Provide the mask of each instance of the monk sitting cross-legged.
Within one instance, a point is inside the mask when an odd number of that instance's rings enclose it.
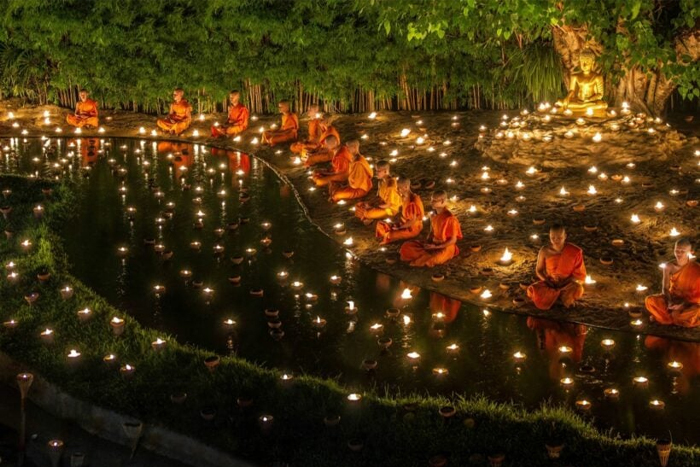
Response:
[[[541,280],[529,286],[527,290],[528,297],[532,299],[537,309],[549,310],[559,298],[566,308],[572,307],[577,299],[581,298],[584,292],[584,288],[581,282],[585,280],[586,272],[581,248],[565,241],[567,236],[564,225],[555,225],[550,228],[550,244],[541,248],[538,255],[536,270],[536,275]]]
[[[700,265],[689,258],[692,251],[692,244],[688,239],[684,238],[679,240],[675,243],[674,253],[676,261],[669,263],[663,268],[662,293],[646,297],[645,304],[647,309],[658,323],[664,325],[675,325],[685,327],[693,327],[700,326]]]
[[[313,165],[331,160],[332,155],[323,144],[328,137],[333,136],[340,142],[341,141],[340,136],[336,128],[331,123],[330,117],[325,117],[320,124],[322,132],[319,138],[319,144],[314,147],[310,146],[302,148],[301,152],[302,158],[305,162],[305,166],[309,167]]]
[[[93,128],[98,126],[98,113],[97,102],[88,98],[88,92],[84,89],[80,89],[79,96],[80,100],[76,106],[75,113],[72,115],[67,115],[66,119],[68,124],[81,128],[84,127]]]
[[[431,267],[445,263],[460,254],[456,242],[462,238],[461,228],[458,220],[447,208],[447,195],[445,191],[439,190],[433,193],[431,200],[432,207],[437,213],[431,217],[431,231],[426,241],[418,241],[414,240],[403,243],[400,249],[400,259],[415,267]]]
[[[424,207],[421,198],[410,190],[410,179],[405,178],[398,180],[398,191],[402,198],[401,212],[396,223],[390,223],[383,221],[378,221],[376,227],[376,237],[381,238],[382,245],[397,241],[410,239],[419,235],[423,226]]]
[[[320,137],[323,131],[321,127],[322,115],[319,111],[319,105],[313,104],[308,107],[306,114],[309,118],[308,125],[308,135],[306,140],[294,142],[290,147],[290,152],[297,154],[301,154],[304,149],[310,148],[315,149],[321,144]]]
[[[188,101],[184,99],[184,91],[178,87],[173,93],[173,101],[170,106],[169,113],[166,118],[157,120],[157,126],[164,132],[177,135],[182,134],[189,126],[192,119],[191,115],[192,109]]]
[[[372,187],[372,181],[373,171],[366,159],[359,153],[359,142],[354,140],[347,143],[347,145],[353,153],[353,158],[348,172],[347,185],[341,187],[339,183],[331,183],[329,189],[331,196],[331,201],[335,203],[342,200],[361,198],[367,195]]]
[[[228,117],[226,123],[222,125],[213,125],[211,128],[211,133],[212,137],[216,137],[235,136],[247,129],[249,121],[249,111],[244,105],[240,103],[240,92],[236,90],[230,91],[229,98],[230,104],[228,108]]]
[[[290,110],[290,105],[289,101],[283,100],[278,103],[278,109],[282,115],[281,128],[274,130],[268,130],[262,133],[262,142],[271,146],[282,143],[296,140],[299,127],[299,123],[298,116]]]
[[[341,182],[347,180],[350,166],[355,154],[359,152],[359,145],[355,140],[354,144],[340,147],[336,138],[332,135],[324,143],[330,154],[332,154],[331,167],[329,170],[316,170],[313,175],[313,180],[316,186],[325,186],[333,182]]]
[[[398,212],[401,205],[401,197],[398,192],[396,179],[390,175],[390,165],[388,161],[382,160],[377,163],[376,168],[376,176],[379,180],[378,185],[377,197],[367,202],[361,202],[356,205],[355,210],[355,215],[367,225],[371,224],[373,220],[378,219],[395,216]]]

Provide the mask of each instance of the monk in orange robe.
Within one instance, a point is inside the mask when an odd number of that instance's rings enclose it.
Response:
[[[327,170],[319,170],[315,171],[312,178],[317,187],[326,186],[334,182],[342,182],[348,179],[350,165],[354,158],[354,154],[359,153],[359,143],[355,141],[353,144],[348,144],[344,146],[339,146],[338,141],[334,136],[330,136],[324,143],[330,154],[332,153],[331,168]]]
[[[289,101],[283,100],[278,103],[278,108],[282,115],[281,128],[276,130],[268,130],[262,133],[262,143],[272,146],[277,144],[296,140],[299,127],[299,123],[298,116],[290,110],[290,105]]]
[[[321,124],[323,120],[322,114],[319,111],[319,105],[313,104],[308,107],[306,114],[309,119],[308,126],[308,135],[306,140],[294,142],[290,147],[291,152],[297,154],[301,154],[303,150],[309,147],[313,149],[317,148],[321,145],[320,137],[323,131]]]
[[[359,152],[359,143],[357,140],[348,142],[348,146],[356,144],[357,148],[357,152],[355,152],[348,172],[347,185],[342,186],[338,183],[332,183],[329,187],[332,202],[335,203],[342,200],[361,198],[367,195],[372,187],[372,183],[373,171],[368,162]]]
[[[410,179],[405,178],[398,180],[398,191],[402,199],[401,211],[398,216],[397,222],[391,223],[384,221],[378,221],[375,230],[376,237],[381,239],[382,245],[402,240],[406,240],[417,237],[420,233],[423,227],[424,208],[421,198],[410,190]]]
[[[88,92],[84,89],[80,89],[79,96],[80,100],[76,106],[75,113],[72,115],[67,115],[66,120],[68,124],[80,128],[84,127],[89,128],[94,128],[99,125],[98,116],[98,109],[97,102],[88,98]]]
[[[376,163],[376,176],[379,180],[378,185],[377,197],[370,201],[358,203],[355,208],[355,214],[365,225],[369,225],[376,219],[396,216],[402,204],[401,197],[398,192],[396,179],[390,175],[390,165],[388,161],[383,160]]]
[[[415,267],[431,267],[445,263],[460,254],[456,242],[463,237],[458,219],[447,209],[447,195],[445,191],[439,190],[433,193],[431,201],[432,206],[436,213],[431,219],[431,231],[426,241],[418,241],[414,240],[403,243],[400,249],[400,259]]]
[[[79,149],[81,156],[81,167],[91,167],[98,161],[101,147],[100,139],[96,138],[83,138],[76,140],[70,140],[69,145],[73,145]]]
[[[211,136],[217,138],[215,137],[235,136],[247,129],[249,121],[249,111],[244,105],[240,103],[240,93],[237,89],[230,92],[229,97],[230,104],[228,108],[228,117],[226,123],[222,125],[213,125],[211,128]]]
[[[537,309],[549,310],[559,298],[566,308],[574,306],[575,301],[583,296],[584,290],[582,283],[586,276],[586,271],[581,248],[565,241],[567,236],[564,225],[555,225],[550,228],[550,244],[541,248],[538,255],[536,270],[536,275],[541,280],[529,286],[527,290],[528,297],[532,299]]]
[[[184,91],[180,88],[176,88],[173,93],[173,101],[170,106],[169,113],[166,118],[157,120],[157,125],[160,130],[166,133],[178,135],[182,134],[190,125],[192,118],[191,116],[192,108],[188,101],[184,99]]]
[[[660,324],[665,325],[671,324],[683,327],[695,327],[700,325],[700,265],[689,258],[692,251],[692,244],[688,239],[684,238],[677,241],[674,248],[675,262],[669,262],[663,270],[662,289],[662,294],[646,297],[645,304],[653,319]]]
[[[319,144],[315,146],[308,146],[301,149],[301,157],[306,167],[308,167],[331,160],[332,155],[323,144],[328,137],[333,136],[340,142],[341,141],[340,136],[336,128],[332,125],[329,116],[321,122],[320,127],[322,131],[321,135],[319,137]]]

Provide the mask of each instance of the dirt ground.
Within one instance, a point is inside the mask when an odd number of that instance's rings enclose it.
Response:
[[[397,260],[399,244],[380,250],[373,228],[362,225],[348,209],[353,205],[330,205],[324,189],[312,190],[308,172],[295,163],[287,144],[268,149],[252,142],[262,128],[279,121],[279,117],[263,116],[253,121],[238,141],[208,139],[210,125],[225,115],[197,116],[182,140],[252,153],[271,164],[296,190],[312,221],[344,248],[349,248],[361,261],[378,270],[398,277],[409,283],[494,310],[577,322],[599,327],[700,341],[700,331],[650,323],[643,309],[644,296],[660,290],[661,263],[673,260],[673,229],[696,241],[700,193],[700,145],[697,121],[683,115],[672,116],[672,123],[632,114],[603,118],[586,118],[582,121],[556,115],[547,120],[547,112],[530,111],[526,116],[520,112],[440,112],[428,113],[380,112],[373,120],[367,115],[339,115],[334,123],[344,140],[361,139],[361,152],[373,161],[390,159],[393,173],[422,185],[414,191],[421,195],[428,209],[431,190],[424,187],[431,181],[451,197],[450,208],[460,219],[464,238],[458,245],[462,253],[448,264],[431,269],[413,269]],[[524,286],[532,282],[538,249],[548,240],[548,227],[555,222],[566,224],[570,241],[583,248],[587,271],[596,284],[587,285],[583,300],[573,309],[538,310],[525,299]],[[72,131],[64,121],[68,110],[53,106],[21,107],[17,101],[1,101],[0,106],[0,137],[19,136],[24,129],[28,136],[55,135],[59,125],[67,137]],[[104,134],[94,130],[82,132],[109,137],[165,138],[149,136],[155,125],[155,117],[131,112],[107,111],[100,113]],[[508,266],[498,262],[507,247],[514,257]],[[333,225],[343,222],[348,233],[334,236]],[[633,326],[634,313],[641,313],[642,325]],[[438,283],[431,278],[436,272],[446,277]],[[486,288],[493,294],[488,300],[480,297]],[[351,247],[341,245],[349,236],[354,239]],[[630,221],[633,214],[639,215],[640,223]],[[45,125],[44,111],[48,111],[50,123]],[[654,208],[658,201],[665,205],[661,211]],[[146,128],[146,135],[139,135],[139,127]],[[302,137],[307,128],[302,118]],[[649,289],[638,292],[638,285]],[[426,221],[424,235],[430,230]],[[402,137],[402,129],[411,131]],[[600,142],[593,141],[599,132]]]

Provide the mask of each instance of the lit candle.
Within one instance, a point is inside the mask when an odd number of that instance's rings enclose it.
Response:
[[[611,350],[615,345],[615,341],[612,339],[604,339],[602,340],[601,341],[601,345],[604,349],[609,350]]]
[[[668,234],[672,237],[675,237],[680,236],[680,233],[674,226],[671,230],[672,231]]]
[[[492,294],[489,289],[486,289],[481,293],[480,298],[485,300],[491,298],[492,296]]]
[[[565,378],[560,379],[560,384],[566,388],[570,388],[574,384],[574,380],[572,378],[568,377],[563,377]]]
[[[596,282],[592,277],[591,275],[586,275],[585,279],[584,281],[586,285],[592,285],[596,284]]]
[[[641,222],[640,217],[636,214],[632,214],[630,219],[633,224],[637,224]]]
[[[676,361],[672,361],[667,364],[667,368],[670,370],[675,371],[679,371],[683,369],[683,364],[680,362]]]
[[[558,349],[559,353],[564,354],[570,354],[573,350],[571,347],[567,346],[563,345],[565,346],[560,346]]]
[[[347,400],[351,402],[351,403],[355,403],[359,402],[362,398],[362,395],[357,393],[352,393],[347,396]]]
[[[318,317],[312,322],[315,328],[316,327],[318,329],[323,329],[326,325],[327,324],[326,320],[320,317],[321,316],[316,316]]]
[[[525,361],[527,357],[526,354],[525,354],[520,351],[516,351],[513,355],[514,360],[517,362],[521,362]]]
[[[414,351],[412,352],[410,352],[407,354],[407,358],[411,361],[415,362],[419,360],[421,356],[420,355],[420,354]]]
[[[655,211],[660,212],[664,210],[665,206],[661,201],[657,201],[657,202],[654,206]]]
[[[508,249],[506,246],[504,253],[499,260],[500,263],[506,265],[510,264],[512,261],[512,254]]]
[[[409,300],[413,298],[411,292],[412,291],[408,288],[406,288],[402,291],[401,298],[405,300]]]
[[[151,343],[152,347],[154,351],[160,351],[165,348],[167,342],[159,337],[154,341]]]
[[[661,410],[665,408],[665,404],[663,401],[656,399],[649,401],[649,407],[655,410]]]

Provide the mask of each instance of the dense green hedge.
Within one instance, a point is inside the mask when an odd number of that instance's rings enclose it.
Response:
[[[278,373],[226,356],[213,374],[202,364],[208,352],[169,340],[166,350],[154,352],[149,344],[159,336],[112,306],[67,273],[68,259],[61,250],[61,239],[54,233],[68,220],[77,195],[69,182],[55,183],[12,176],[0,176],[0,188],[14,191],[5,203],[13,205],[12,227],[17,233],[11,240],[0,240],[0,262],[16,261],[21,280],[14,284],[0,279],[0,323],[15,318],[20,324],[13,331],[0,327],[0,349],[76,397],[139,418],[148,423],[164,425],[259,464],[279,460],[307,466],[425,466],[430,457],[441,452],[449,456],[451,465],[484,465],[484,456],[495,451],[505,452],[509,465],[550,465],[544,443],[558,438],[566,443],[563,460],[586,466],[657,466],[654,443],[647,439],[622,440],[602,434],[567,409],[545,406],[531,413],[507,404],[496,404],[480,397],[465,400],[409,396],[397,399],[369,392],[356,407],[346,401],[346,391],[334,382],[300,374],[289,384],[281,381]],[[673,466],[692,466],[700,462],[700,449],[674,446]],[[118,355],[120,364],[129,363],[137,368],[131,380],[121,378],[118,367],[105,364],[101,358],[110,352]],[[275,416],[273,431],[266,434],[257,427],[257,417],[265,413]],[[115,315],[126,319],[126,331],[119,337],[114,336],[108,322]],[[79,366],[68,366],[66,355],[71,347],[83,353]],[[457,416],[444,422],[437,409],[448,404],[457,408]],[[63,301],[57,291],[68,282],[75,288],[75,296]],[[48,326],[55,331],[54,343],[42,343],[38,333]],[[338,427],[324,427],[323,418],[334,413],[343,416]],[[172,404],[168,396],[182,390],[189,395],[184,405]],[[205,422],[198,412],[208,406],[217,410],[215,421]],[[254,396],[253,406],[245,410],[236,406],[238,396]],[[78,321],[76,311],[88,306],[95,315],[87,322]],[[349,451],[347,441],[355,437],[365,442],[362,452]],[[31,208],[41,201],[47,212],[42,220],[34,219]],[[22,297],[33,290],[41,294],[37,302],[30,307]],[[42,269],[53,273],[48,281],[40,284],[35,275]],[[34,245],[28,253],[21,252],[18,243],[29,238]],[[40,188],[54,187],[49,199]]]
[[[619,75],[625,60],[651,69],[661,62],[679,83],[684,97],[698,96],[698,65],[688,66],[674,58],[673,35],[693,27],[700,10],[692,1],[658,2],[651,0],[558,1],[522,0],[517,2],[460,0],[436,2],[409,0],[374,1],[358,0],[7,0],[0,3],[0,89],[3,94],[70,106],[74,102],[76,86],[88,87],[103,105],[162,110],[175,86],[185,87],[191,99],[208,112],[212,103],[221,103],[230,88],[243,88],[254,111],[275,110],[274,99],[293,98],[298,106],[301,100],[321,98],[341,110],[365,111],[369,100],[393,109],[473,107],[507,108],[562,96],[564,82],[559,57],[552,46],[551,26],[580,22],[587,25],[607,49],[602,61],[606,72]],[[628,25],[629,33],[617,33],[618,22]]]

